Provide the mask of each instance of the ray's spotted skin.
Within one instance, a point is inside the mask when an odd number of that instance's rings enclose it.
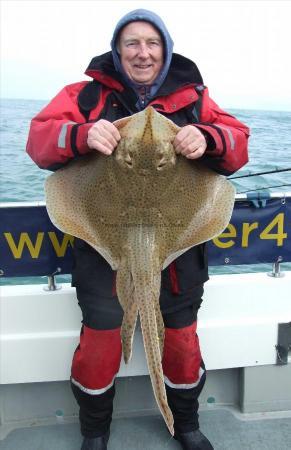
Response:
[[[85,240],[103,256],[117,273],[117,294],[124,313],[121,335],[125,363],[131,359],[133,337],[138,314],[140,318],[146,356],[150,375],[156,400],[170,432],[174,434],[172,414],[167,403],[161,360],[163,351],[164,327],[159,305],[161,270],[189,248],[211,239],[220,234],[229,222],[233,208],[235,193],[231,184],[221,176],[204,167],[202,163],[191,161],[180,155],[176,155],[172,143],[180,128],[148,106],[144,111],[113,123],[119,130],[121,137],[118,147],[110,157],[95,153],[82,157],[50,176],[46,182],[47,209],[52,222],[61,230]]]

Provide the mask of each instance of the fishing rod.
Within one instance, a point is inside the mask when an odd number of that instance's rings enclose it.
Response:
[[[291,187],[291,184],[280,184],[282,185],[268,186],[253,189],[249,189],[245,191],[238,192],[238,194],[242,194],[255,191],[260,191],[260,190],[276,188],[283,187]]]
[[[291,171],[291,167],[283,169],[279,169],[268,171],[262,172],[252,173],[245,175],[238,176],[227,178],[230,180],[242,178],[255,176],[269,174],[284,172]]]

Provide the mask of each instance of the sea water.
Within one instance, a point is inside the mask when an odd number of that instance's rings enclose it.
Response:
[[[25,150],[31,119],[49,102],[42,100],[0,99],[0,127],[1,139],[0,148],[1,152],[0,165],[0,202],[7,202],[44,201],[44,191],[43,186],[45,178],[49,175],[49,171],[39,169],[26,153]],[[291,112],[252,110],[227,109],[227,111],[249,126],[251,130],[251,136],[249,142],[249,163],[235,174],[242,175],[252,173],[286,168],[291,166]],[[291,172],[285,172],[240,179],[232,181],[238,193],[244,192],[256,189],[267,189],[271,192],[291,192]],[[215,273],[220,272],[228,272],[270,270],[269,264],[249,268],[238,266],[227,267],[213,269]],[[19,283],[26,280],[18,280]]]

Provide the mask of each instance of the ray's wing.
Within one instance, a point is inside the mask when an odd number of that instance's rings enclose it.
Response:
[[[163,259],[163,268],[167,267],[171,262],[187,250],[194,246],[210,240],[219,235],[226,227],[231,217],[235,198],[235,190],[232,184],[223,177],[215,173],[211,170],[207,168],[201,163],[189,161],[182,157],[178,158],[176,177],[170,185],[163,202],[159,206],[166,228],[167,232],[163,239],[161,247],[161,259]]]
[[[47,210],[51,220],[55,226],[64,232],[71,234],[84,240],[99,252],[115,270],[118,266],[123,239],[122,232],[118,227],[118,218],[122,213],[126,201],[123,197],[121,192],[116,188],[111,172],[112,159],[94,153],[72,162],[64,168],[59,170],[47,178],[45,185]]]

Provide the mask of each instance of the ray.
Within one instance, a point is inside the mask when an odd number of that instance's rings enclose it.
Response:
[[[163,352],[164,326],[159,306],[161,271],[175,259],[190,248],[213,238],[221,233],[229,222],[233,208],[235,192],[233,186],[223,177],[204,167],[202,163],[190,161],[180,155],[176,155],[172,143],[180,128],[150,107],[137,114],[114,123],[121,135],[120,143],[113,154],[109,157],[96,153],[89,154],[61,169],[49,177],[46,182],[47,209],[52,222],[61,230],[85,240],[102,255],[117,273],[117,294],[124,313],[121,334],[124,358],[127,363],[131,358],[134,333],[138,314],[140,318],[147,362],[156,400],[170,432],[174,434],[172,414],[167,403],[161,360]]]

